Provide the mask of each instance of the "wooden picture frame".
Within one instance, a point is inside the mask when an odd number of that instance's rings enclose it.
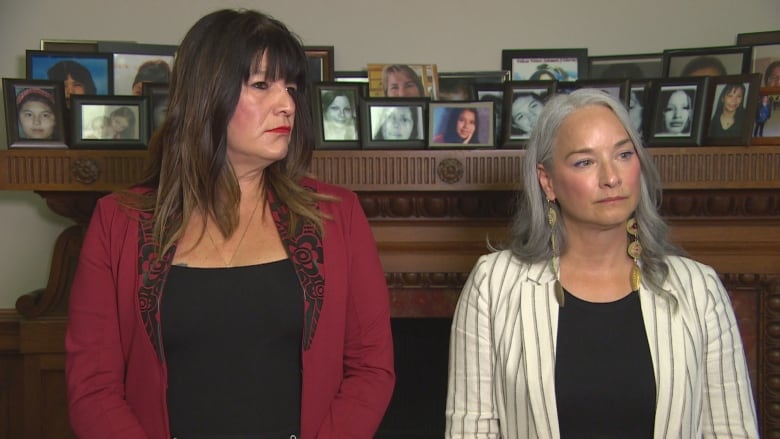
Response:
[[[543,80],[572,81],[588,77],[588,55],[587,48],[563,48],[561,49],[503,49],[501,69],[510,71],[512,81],[519,81],[528,80],[532,81]]]
[[[111,55],[106,53],[66,52],[27,50],[25,54],[26,60],[26,79],[51,80],[64,82],[69,81],[69,85],[64,88],[66,107],[70,108],[70,96],[79,94],[92,95],[111,95],[113,88],[113,59]]]
[[[445,101],[468,101],[477,99],[475,92],[474,87],[478,85],[491,84],[501,84],[509,79],[509,71],[499,70],[497,71],[452,72],[442,72],[438,73],[438,100]]]
[[[76,149],[145,149],[149,138],[148,98],[144,96],[73,96],[71,111],[72,115],[71,136],[71,148]]]
[[[749,73],[750,69],[751,51],[749,46],[722,46],[713,47],[678,49],[667,49],[663,51],[662,56],[663,63],[662,70],[662,77],[673,78],[692,76],[719,76]]]
[[[780,30],[774,30],[770,31],[765,31],[742,33],[737,34],[736,44],[740,46],[762,45],[767,44],[780,44]]]
[[[8,148],[67,148],[66,137],[67,122],[65,109],[64,86],[62,82],[58,81],[3,78],[2,82],[5,108],[7,141]]]
[[[705,129],[702,142],[706,145],[749,145],[756,117],[760,92],[760,75],[753,73],[742,75],[733,75],[711,78],[708,85],[707,102],[705,116]],[[728,111],[729,106],[737,105],[736,98],[740,98],[732,120],[722,115]]]
[[[167,115],[168,107],[170,99],[169,83],[144,82],[142,88],[142,96],[147,97],[149,119],[148,123],[150,133],[155,132],[163,123]]]
[[[554,81],[509,81],[504,84],[503,122],[502,147],[524,147],[530,137],[530,133],[536,123],[538,116],[549,97],[556,93],[558,83]]]
[[[589,56],[588,61],[589,64],[588,73],[588,79],[607,79],[626,78],[632,80],[661,77],[662,75],[662,53],[657,53],[636,54],[624,55],[596,56]]]
[[[173,66],[176,51],[179,46],[173,45],[128,43],[108,41],[99,41],[98,50],[104,53],[111,53],[113,60],[114,80],[113,95],[129,96],[133,95],[138,96],[142,95],[144,82],[165,83],[169,82]]]
[[[311,96],[312,100],[312,110],[316,149],[359,149],[361,137],[359,106],[362,96],[363,84],[338,83],[340,82],[321,82],[313,85]]]
[[[304,50],[309,64],[308,68],[309,72],[309,83],[333,81],[335,69],[334,64],[334,46],[304,46]]]
[[[647,141],[648,146],[694,146],[701,145],[707,88],[709,77],[685,77],[681,78],[664,78],[656,80],[652,83],[651,94],[655,97]]]
[[[494,104],[490,101],[431,101],[428,107],[428,148],[435,148],[465,149],[473,148],[495,148],[494,119]]]
[[[411,98],[395,97],[393,98],[371,98],[363,99],[360,104],[361,132],[363,149],[422,149],[426,148],[427,120],[429,98]]]
[[[436,64],[400,64],[396,63],[382,64],[367,64],[369,83],[369,97],[402,98],[414,98],[427,97],[433,100],[438,100],[438,73]]]

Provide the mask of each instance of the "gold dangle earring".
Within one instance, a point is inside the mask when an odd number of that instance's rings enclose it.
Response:
[[[553,253],[551,263],[555,277],[554,286],[555,297],[561,307],[564,307],[564,296],[562,287],[560,281],[559,252],[556,238],[557,212],[554,206],[555,200],[548,199],[548,210],[547,219],[551,229],[551,248]]]
[[[627,249],[627,253],[633,260],[633,264],[630,275],[630,280],[632,291],[638,291],[641,284],[641,272],[638,261],[642,251],[642,247],[639,240],[638,229],[638,224],[635,218],[631,217],[627,222],[626,228],[629,235],[630,242]]]

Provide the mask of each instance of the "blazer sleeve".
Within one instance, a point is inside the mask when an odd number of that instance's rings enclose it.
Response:
[[[83,242],[78,265],[71,288],[65,344],[66,354],[65,371],[70,422],[76,436],[82,439],[124,438],[135,439],[147,437],[134,414],[125,401],[124,379],[125,367],[119,325],[117,290],[111,252],[114,221],[121,213],[115,203],[110,205],[104,197],[98,204],[92,217]],[[125,235],[121,232],[117,235],[120,239]]]
[[[354,194],[348,198],[342,198],[345,222],[344,227],[345,244],[349,253],[348,295],[347,301],[343,366],[344,379],[319,430],[318,438],[364,438],[373,437],[383,417],[391,398],[395,382],[393,343],[390,325],[389,294],[373,235],[367,219]]]
[[[445,438],[455,439],[462,438],[496,439],[500,437],[499,417],[494,402],[493,386],[495,361],[493,339],[491,333],[491,315],[488,298],[489,272],[486,257],[482,256],[475,265],[462,290],[453,318],[450,339],[448,389],[447,393],[445,417]]]
[[[741,337],[731,302],[725,288],[712,268],[706,267],[703,272],[708,296],[706,303],[705,322],[706,328],[705,365],[704,408],[703,406],[704,437],[758,438],[756,412]]]

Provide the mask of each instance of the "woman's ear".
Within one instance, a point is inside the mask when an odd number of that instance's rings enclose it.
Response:
[[[537,174],[538,180],[548,200],[554,200],[556,199],[553,187],[553,184],[551,176],[545,168],[543,164],[539,163],[536,167]]]

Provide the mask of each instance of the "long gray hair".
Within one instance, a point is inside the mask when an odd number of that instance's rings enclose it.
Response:
[[[616,115],[628,134],[635,147],[641,170],[639,203],[634,214],[639,226],[639,238],[643,249],[640,259],[640,263],[644,280],[658,292],[663,290],[662,285],[668,273],[668,267],[664,260],[667,255],[681,253],[679,249],[667,240],[668,227],[658,212],[662,193],[660,176],[650,156],[644,148],[640,137],[632,124],[624,106],[606,93],[593,89],[580,89],[568,94],[561,94],[551,97],[545,105],[531,134],[523,164],[524,189],[519,199],[509,238],[509,248],[522,261],[532,263],[550,259],[553,255],[550,243],[552,230],[547,221],[548,205],[545,194],[538,179],[537,164],[542,164],[547,169],[551,169],[553,152],[558,131],[569,115],[587,106],[598,105],[608,108]],[[555,232],[557,246],[561,253],[565,252],[567,241],[562,217],[559,210]],[[557,211],[558,206],[551,203]]]

